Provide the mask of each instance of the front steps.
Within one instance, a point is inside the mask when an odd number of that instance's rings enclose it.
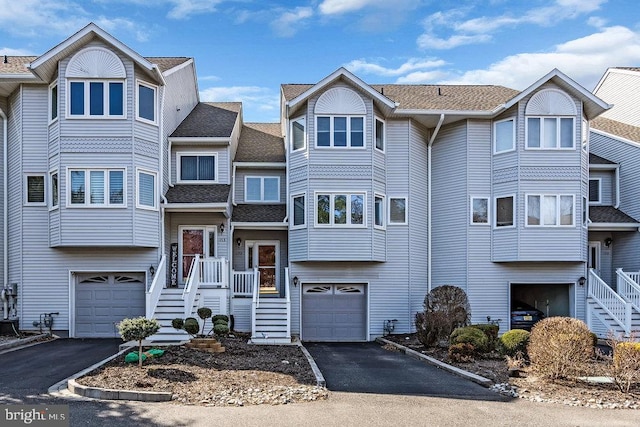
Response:
[[[251,342],[255,344],[291,344],[291,337],[288,325],[288,310],[286,298],[268,298],[260,298],[258,306],[255,310],[255,330],[251,338]]]
[[[610,332],[617,337],[624,337],[625,333],[624,329],[601,307],[590,297],[587,300],[587,309],[591,316],[599,321],[600,325],[591,327],[599,338],[607,339]],[[631,323],[631,335],[634,337],[635,341],[640,341],[640,313],[632,308]]]
[[[191,337],[185,331],[176,329],[172,327],[171,323],[174,318],[185,319],[184,310],[184,302],[182,298],[183,289],[177,288],[164,288],[159,299],[158,304],[154,313],[154,317],[158,320],[161,326],[160,330],[154,335],[148,338],[153,343],[159,343],[163,342],[170,343],[180,343],[188,341]],[[197,306],[198,295],[194,306]]]

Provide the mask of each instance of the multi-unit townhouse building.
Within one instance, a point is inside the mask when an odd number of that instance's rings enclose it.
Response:
[[[288,342],[292,336],[319,341],[366,341],[390,331],[410,332],[427,291],[446,283],[462,287],[469,296],[473,322],[494,321],[508,331],[511,301],[522,300],[551,315],[567,315],[585,319],[600,335],[611,329],[627,333],[640,323],[638,235],[640,212],[633,182],[634,168],[640,168],[638,116],[625,117],[621,100],[629,91],[616,89],[618,68],[604,76],[594,95],[555,69],[521,92],[499,86],[411,85],[370,85],[342,67],[315,84],[282,84],[280,123],[244,123],[241,103],[200,103],[192,58],[144,58],[92,23],[39,57],[5,57],[0,66],[0,114],[2,130],[3,281],[18,288],[17,314],[25,330],[44,313],[56,312],[53,330],[74,337],[116,337],[119,319],[140,315],[158,317],[165,326],[154,339],[177,339],[183,336],[169,326],[171,318],[190,316],[199,305],[233,316],[234,329],[251,332],[254,342]],[[638,70],[623,70],[632,75],[639,83]]]

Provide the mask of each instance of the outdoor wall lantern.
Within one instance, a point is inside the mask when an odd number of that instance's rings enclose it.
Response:
[[[219,227],[220,233],[223,234],[225,229],[224,223],[221,223]]]
[[[587,279],[583,276],[578,279],[578,282],[581,287],[585,286],[586,280]]]
[[[241,238],[239,236],[236,240],[236,243],[238,247],[240,247],[242,242]]]
[[[294,276],[293,279],[293,283],[294,287],[298,287],[297,286],[299,282],[299,280],[297,276]]]
[[[612,238],[608,237],[609,238],[605,238],[604,243],[606,247],[610,247],[612,243]]]
[[[152,264],[149,268],[149,272],[152,278],[155,274],[155,269],[153,265]]]

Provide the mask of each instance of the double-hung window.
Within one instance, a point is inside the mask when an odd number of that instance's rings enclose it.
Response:
[[[292,209],[291,207],[292,228],[301,228],[305,227],[306,223],[306,198],[304,194],[297,194],[292,196]]]
[[[507,119],[494,123],[494,154],[505,152],[512,151],[515,149],[515,123],[514,119]]]
[[[316,120],[316,147],[351,148],[364,148],[364,117],[360,116],[318,116]]]
[[[306,144],[306,133],[305,131],[306,117],[301,117],[291,121],[291,151],[296,151],[305,149]]]
[[[157,90],[156,86],[140,81],[137,82],[136,115],[136,119],[153,124],[156,124],[156,106]]]
[[[27,205],[36,205],[40,206],[45,205],[45,174],[25,174],[25,196],[26,194],[25,203]]]
[[[70,168],[68,175],[68,190],[67,203],[69,206],[86,207],[125,207],[125,169],[82,169]]]
[[[495,228],[513,227],[515,224],[515,196],[506,196],[502,197],[496,197],[495,202]]]
[[[375,194],[374,197],[374,228],[384,228],[385,222],[385,195]]]
[[[574,117],[534,117],[528,116],[526,121],[527,125],[527,149],[573,149],[575,145]]]
[[[217,157],[216,153],[178,153],[178,183],[215,183],[217,180]]]
[[[58,86],[57,82],[50,85],[49,90],[49,119],[51,122],[55,121],[58,117]]]
[[[280,202],[280,177],[263,177],[247,176],[245,179],[245,202]]]
[[[589,202],[595,204],[601,204],[601,178],[589,178]]]
[[[124,118],[124,89],[124,80],[88,80],[70,79],[68,82],[68,105],[69,103],[68,113],[70,117],[87,118]]]
[[[156,185],[156,173],[140,169],[137,169],[137,192],[136,207],[143,209],[150,209],[154,210],[157,208]]]
[[[490,224],[489,213],[489,197],[471,197],[471,224]]]
[[[385,122],[379,118],[375,118],[374,138],[375,144],[375,148],[380,151],[384,152],[385,148]]]
[[[50,173],[49,189],[50,195],[50,208],[53,209],[59,207],[59,186],[58,171],[54,171]]]
[[[366,227],[365,214],[365,193],[316,193],[316,225],[321,226],[343,226]]]
[[[527,213],[527,226],[543,226],[547,227],[562,226],[574,226],[574,195],[532,195],[530,194],[526,196],[527,205],[526,209]]]

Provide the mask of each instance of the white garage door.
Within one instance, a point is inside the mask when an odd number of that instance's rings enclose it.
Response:
[[[366,285],[362,284],[307,284],[303,286],[302,305],[302,339],[306,341],[328,341],[332,342],[367,341],[367,318]]]
[[[75,302],[75,337],[119,337],[116,324],[125,318],[145,316],[145,273],[102,273],[86,274],[77,274]]]

